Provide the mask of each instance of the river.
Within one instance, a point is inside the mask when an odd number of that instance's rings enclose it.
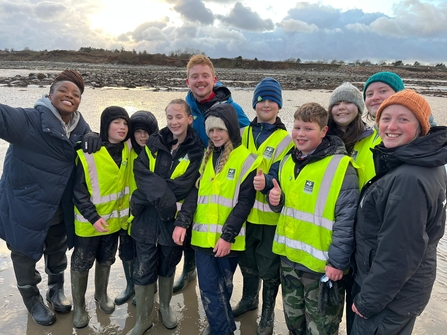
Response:
[[[9,335],[88,334],[125,334],[132,328],[135,321],[135,308],[131,303],[118,306],[113,314],[107,315],[97,310],[93,297],[93,271],[90,275],[89,286],[86,296],[87,308],[91,318],[88,327],[78,330],[72,327],[72,313],[64,315],[57,314],[58,321],[50,327],[37,326],[31,319],[22,302],[17,288],[8,249],[2,239],[0,241],[0,333]],[[124,107],[131,114],[139,110],[149,110],[155,114],[161,127],[165,126],[164,109],[171,99],[185,97],[186,89],[156,92],[144,89],[100,89],[86,88],[82,98],[80,110],[92,129],[99,132],[99,123],[100,115],[104,108],[113,105]],[[438,335],[447,333],[447,239],[445,235],[438,246],[438,268],[437,277],[431,299],[423,314],[417,319],[414,334]],[[199,296],[198,286],[194,283],[181,292],[173,296],[172,305],[179,319],[179,326],[174,330],[166,330],[159,321],[158,314],[154,313],[154,326],[147,334],[175,334],[194,335],[199,334],[206,324],[206,319]],[[295,91],[283,91],[284,106],[279,115],[290,131],[292,127],[294,110],[301,104],[313,101],[327,106],[331,92],[324,90],[299,90]],[[48,93],[48,87],[9,88],[0,86],[0,103],[16,107],[32,107],[35,101],[43,94]],[[250,312],[237,319],[237,329],[235,334],[250,335],[256,333],[256,323],[259,319],[260,307],[257,312]],[[109,285],[109,295],[113,297],[120,292],[125,282],[120,260],[118,258],[113,267]],[[447,125],[447,98],[426,97],[431,104],[434,116],[439,125]],[[233,98],[243,107],[251,120],[255,114],[251,107],[252,91],[244,90],[233,90]],[[280,293],[277,299],[276,309],[275,334],[288,334],[284,320]],[[232,299],[233,305],[241,298],[242,278],[238,268],[234,280],[235,287]],[[38,267],[43,279],[39,287],[43,295],[46,291],[46,275],[43,268],[43,261],[39,261]],[[3,160],[8,144],[0,139],[0,162]],[[71,297],[69,271],[66,271],[66,278],[65,292]],[[343,322],[340,328],[340,334],[345,334]],[[181,263],[178,268],[178,275],[181,268]],[[156,302],[155,309],[159,308]]]

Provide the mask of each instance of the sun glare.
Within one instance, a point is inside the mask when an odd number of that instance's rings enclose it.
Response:
[[[139,25],[145,22],[152,21],[158,21],[165,16],[169,16],[170,13],[169,6],[166,2],[155,0],[128,0],[124,1],[120,0],[102,0],[102,9],[97,13],[90,15],[91,28],[103,30],[105,32],[114,35],[119,35],[133,30]]]

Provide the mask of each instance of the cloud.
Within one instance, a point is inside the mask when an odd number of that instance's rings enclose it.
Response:
[[[205,7],[204,3],[200,0],[178,0],[176,1],[171,1],[176,4],[174,6],[174,10],[181,14],[184,19],[191,22],[198,22],[202,24],[213,24],[214,20],[214,15],[211,10]]]
[[[291,19],[287,19],[282,21],[282,22],[278,24],[278,27],[280,27],[286,32],[297,32],[310,33],[314,32],[318,30],[318,27],[314,24],[309,24],[305,22],[299,20]]]
[[[244,6],[238,1],[233,8],[228,16],[219,15],[217,16],[221,21],[226,23],[231,26],[242,29],[250,31],[266,31],[273,30],[274,25],[272,20],[270,19],[263,20],[258,13],[249,8]]]

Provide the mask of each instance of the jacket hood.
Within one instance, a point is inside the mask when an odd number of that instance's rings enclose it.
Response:
[[[130,123],[132,131],[130,135],[132,146],[137,154],[141,153],[141,148],[139,144],[135,140],[134,132],[141,129],[146,131],[149,135],[149,136],[153,135],[159,131],[158,122],[155,116],[151,112],[147,111],[138,111],[131,115],[130,119]]]
[[[205,122],[208,117],[211,116],[217,117],[223,120],[228,131],[231,142],[232,141],[234,149],[241,144],[242,140],[240,132],[239,122],[236,111],[232,105],[227,103],[219,103],[212,106],[208,111],[205,118]]]
[[[386,148],[383,143],[380,144],[373,149],[374,160],[377,174],[383,173],[402,164],[406,164],[427,167],[438,167],[447,164],[447,127],[443,126],[436,127],[432,127],[427,135],[419,137],[407,144],[396,148]]]
[[[64,130],[67,137],[69,138],[71,133],[77,126],[79,122],[80,118],[80,113],[79,111],[75,111],[72,115],[68,124],[67,124],[63,121],[59,112],[54,106],[48,96],[49,95],[43,95],[42,97],[35,102],[34,107],[41,106],[43,106],[49,109],[53,114],[60,122],[62,127]]]

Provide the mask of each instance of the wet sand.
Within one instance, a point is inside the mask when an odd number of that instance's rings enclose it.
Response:
[[[94,269],[90,274],[88,290],[86,294],[87,309],[91,318],[88,327],[79,330],[72,327],[72,312],[64,315],[57,313],[57,322],[48,328],[35,325],[24,306],[17,288],[8,249],[2,239],[0,242],[0,334],[22,335],[109,334],[126,334],[135,324],[135,307],[129,302],[117,308],[112,314],[107,315],[98,309],[93,298]],[[99,131],[99,115],[104,108],[111,105],[119,105],[124,107],[131,113],[141,109],[151,110],[157,117],[161,126],[165,125],[164,116],[164,107],[172,99],[185,96],[185,91],[175,92],[152,92],[145,90],[87,89],[83,96],[81,111],[94,130]],[[438,273],[430,302],[421,316],[417,319],[414,334],[440,335],[446,333],[447,325],[447,237],[443,236],[438,249]],[[166,330],[158,319],[158,303],[156,302],[153,316],[155,325],[146,334],[174,334],[197,335],[206,327],[206,320],[200,299],[197,283],[195,281],[183,291],[173,296],[172,306],[179,320],[179,326],[173,330]],[[324,90],[283,91],[284,107],[279,114],[290,131],[293,121],[293,113],[298,106],[306,102],[315,101],[326,107],[331,92]],[[0,102],[17,107],[30,107],[41,94],[47,93],[48,88],[24,88],[20,89],[0,87]],[[236,319],[237,329],[235,334],[249,335],[255,334],[261,308]],[[109,284],[109,295],[113,298],[124,288],[124,276],[119,257],[113,266]],[[447,125],[447,99],[443,98],[427,97],[432,107],[436,121],[441,125]],[[255,116],[251,106],[252,91],[233,91],[234,100],[241,104],[251,120]],[[283,335],[288,333],[284,320],[280,293],[277,299],[275,329],[274,334]],[[241,296],[242,278],[238,268],[234,278],[234,291],[231,304],[237,303]],[[42,259],[37,265],[42,277],[39,287],[43,296],[46,292],[46,277]],[[69,270],[67,268],[65,292],[71,299]],[[8,144],[0,139],[0,161],[2,161]],[[340,334],[345,334],[343,322],[340,328]],[[178,267],[177,275],[181,272],[182,262]]]

